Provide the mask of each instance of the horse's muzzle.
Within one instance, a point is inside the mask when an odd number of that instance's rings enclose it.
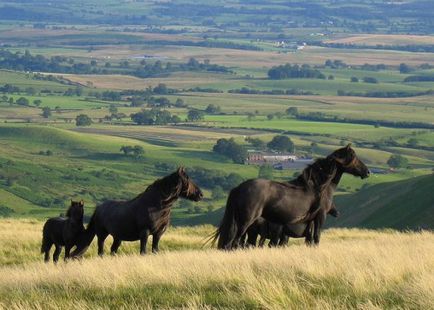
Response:
[[[195,202],[202,200],[203,196],[203,195],[202,191],[200,191],[196,192],[196,193],[194,201],[197,201]]]
[[[370,170],[368,169],[365,174],[361,176],[361,179],[365,179],[369,177],[371,174]]]

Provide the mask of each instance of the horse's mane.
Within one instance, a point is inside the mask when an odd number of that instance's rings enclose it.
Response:
[[[319,158],[315,160],[312,164],[308,165],[296,179],[290,182],[291,184],[315,191],[319,191],[319,197],[323,197],[326,193],[326,191],[331,184],[337,172],[336,162],[328,157],[326,158]]]
[[[174,196],[178,196],[181,191],[182,186],[179,182],[180,178],[179,174],[175,172],[162,178],[156,180],[146,188],[144,192],[141,193],[132,200],[140,199],[144,195],[152,191],[160,193],[161,195],[169,200]]]
[[[71,216],[72,208],[76,207],[75,206],[74,202],[73,204],[72,202],[71,204],[67,210],[66,213],[66,217],[70,217]]]

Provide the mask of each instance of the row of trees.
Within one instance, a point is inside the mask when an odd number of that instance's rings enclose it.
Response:
[[[173,64],[168,61],[165,65],[159,60],[152,63],[148,63],[144,60],[138,65],[132,67],[128,61],[121,61],[115,66],[108,62],[100,66],[96,60],[92,60],[88,63],[77,62],[73,59],[62,56],[53,56],[49,58],[42,55],[32,55],[27,49],[24,53],[18,52],[12,52],[1,48],[0,53],[0,68],[19,71],[44,72],[84,74],[105,74],[116,73],[129,74],[141,77],[148,77],[165,74],[177,71],[203,71],[212,72],[233,73],[230,69],[222,65],[211,64],[209,60],[205,60],[202,63],[194,58],[190,58],[188,62],[183,64]]]
[[[297,65],[285,64],[286,65],[281,65],[273,67],[269,70],[267,74],[270,79],[278,79],[301,78],[313,78],[326,79],[326,76],[318,70],[310,67],[308,64],[304,64],[301,66]]]

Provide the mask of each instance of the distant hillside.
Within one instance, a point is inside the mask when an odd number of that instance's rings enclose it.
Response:
[[[434,175],[428,175],[414,178],[402,181],[379,184],[362,190],[355,194],[339,196],[335,198],[336,203],[341,214],[338,219],[327,218],[328,226],[341,227],[387,228],[404,229],[416,229],[420,228],[429,229],[434,229]]]

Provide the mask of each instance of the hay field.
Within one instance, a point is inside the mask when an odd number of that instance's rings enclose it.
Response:
[[[55,309],[163,308],[211,309],[216,308],[260,309],[413,309],[434,309],[434,234],[430,232],[373,231],[353,229],[340,229],[326,230],[319,248],[308,248],[298,241],[283,249],[259,249],[229,252],[222,252],[212,249],[200,249],[202,238],[212,231],[212,227],[170,229],[162,239],[162,251],[159,255],[136,256],[138,244],[121,246],[121,254],[115,257],[96,258],[93,246],[89,251],[91,256],[77,262],[60,263],[56,266],[39,262],[43,259],[38,253],[42,222],[23,220],[1,220],[0,231],[1,258],[0,277],[0,307],[7,309],[22,309],[26,308]],[[3,257],[9,257],[11,261],[5,261]]]
[[[363,34],[359,35],[353,35],[329,40],[325,40],[326,43],[342,43],[346,44],[369,45],[375,45],[379,44],[384,45],[400,45],[423,44],[434,44],[434,36],[424,35],[410,35],[388,34]]]

